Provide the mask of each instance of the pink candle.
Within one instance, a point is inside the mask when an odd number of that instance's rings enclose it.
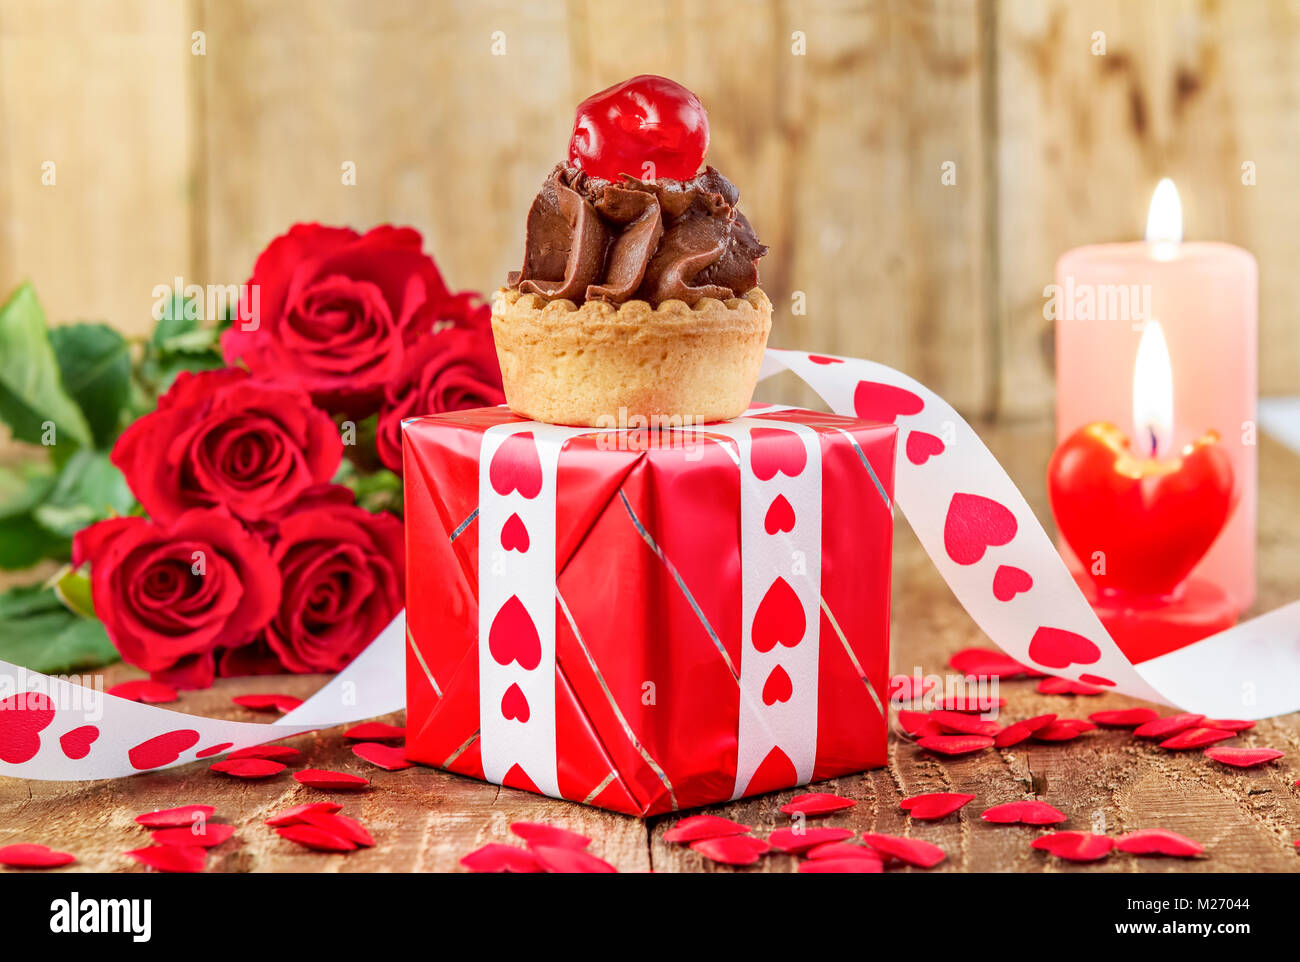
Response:
[[[1087,246],[1066,252],[1056,264],[1056,289],[1047,306],[1056,323],[1057,411],[1058,442],[1090,422],[1107,421],[1134,435],[1133,374],[1137,352],[1146,321],[1159,320],[1167,340],[1173,375],[1173,420],[1170,438],[1134,437],[1134,447],[1156,443],[1176,451],[1212,429],[1219,434],[1238,481],[1239,501],[1221,536],[1191,575],[1221,587],[1240,610],[1250,606],[1255,596],[1257,333],[1257,264],[1251,253],[1232,245],[1208,242],[1182,243],[1181,209],[1171,181],[1162,181],[1151,201],[1146,241]],[[1082,567],[1063,544],[1067,559]]]

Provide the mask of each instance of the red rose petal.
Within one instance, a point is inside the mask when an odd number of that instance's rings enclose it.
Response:
[[[1053,713],[1048,713],[1013,723],[1005,727],[998,735],[994,736],[994,745],[999,748],[1011,747],[1026,740],[1036,732],[1055,721],[1057,716]]]
[[[965,713],[942,710],[935,710],[930,713],[930,718],[946,732],[956,734],[980,735],[994,738],[1003,728],[995,722],[983,720],[977,717]]]
[[[575,874],[617,873],[617,869],[603,860],[584,850],[566,846],[538,845],[531,846],[531,850],[544,871],[552,873]]]
[[[313,809],[301,814],[301,823],[319,828],[331,834],[349,841],[360,847],[373,847],[375,843],[373,837],[361,823],[350,817],[317,809]]]
[[[804,874],[874,874],[883,872],[883,862],[878,859],[851,857],[844,858],[826,858],[802,861],[798,867],[798,872]]]
[[[853,837],[855,833],[848,828],[819,827],[800,830],[788,828],[777,829],[769,834],[768,839],[772,846],[781,851],[791,854],[800,854],[820,845],[831,843],[840,842]]]
[[[302,804],[291,807],[273,815],[265,820],[266,825],[274,827],[304,823],[306,814],[316,811],[332,814],[341,810],[342,806],[336,802],[323,802]]]
[[[1200,748],[1235,737],[1238,733],[1202,727],[1197,727],[1183,731],[1160,742],[1159,747],[1169,750],[1183,750]]]
[[[1080,719],[1057,719],[1033,733],[1032,737],[1037,741],[1058,742],[1072,740],[1082,734],[1096,729],[1096,725]]]
[[[857,804],[855,800],[829,793],[807,793],[796,796],[789,802],[781,806],[780,811],[788,815],[802,814],[807,817],[813,817],[825,815],[851,808]]]
[[[1205,720],[1205,716],[1198,714],[1182,713],[1160,718],[1140,725],[1133,732],[1134,736],[1142,738],[1163,739],[1177,733],[1197,726]]]
[[[59,867],[76,862],[76,856],[70,853],[54,850],[44,845],[31,843],[18,843],[0,847],[0,864],[13,868],[31,869]]]
[[[1252,720],[1228,719],[1207,719],[1202,722],[1203,727],[1206,727],[1236,732],[1239,732],[1252,729],[1256,726],[1256,722]]]
[[[1177,833],[1165,829],[1155,828],[1138,830],[1121,835],[1115,842],[1115,846],[1118,850],[1133,854],[1144,855],[1161,855],[1177,857],[1192,857],[1200,855],[1205,850],[1203,845]]]
[[[1221,763],[1240,768],[1248,768],[1264,764],[1283,757],[1285,753],[1279,750],[1265,747],[1251,748],[1211,747],[1204,750],[1206,756]]]
[[[242,707],[256,711],[272,711],[287,713],[302,704],[302,699],[290,695],[275,693],[260,693],[233,697],[232,702]]]
[[[755,864],[761,856],[770,851],[773,846],[767,841],[749,836],[733,835],[729,836],[700,839],[690,843],[690,848],[713,861],[728,865],[743,866]]]
[[[258,779],[270,777],[285,770],[286,766],[282,763],[265,759],[249,758],[247,759],[230,759],[214,763],[210,767],[211,771],[239,778],[250,779]]]
[[[807,858],[814,860],[829,859],[860,858],[880,862],[882,861],[880,853],[865,845],[847,841],[837,841],[820,844],[806,852]]]
[[[179,697],[177,690],[170,685],[146,679],[140,679],[123,682],[106,689],[107,694],[131,701],[150,704],[163,704],[177,701]]]
[[[897,712],[897,717],[899,724],[907,734],[914,738],[943,734],[943,730],[936,722],[931,719],[928,712],[915,711],[903,709]]]
[[[1093,712],[1088,718],[1096,724],[1106,727],[1129,728],[1145,724],[1156,719],[1158,716],[1155,710],[1147,708],[1134,708],[1129,709]]]
[[[894,858],[911,865],[923,868],[931,868],[943,861],[946,857],[945,851],[938,846],[922,840],[876,833],[864,833],[862,837],[867,844],[883,855]]]
[[[992,747],[995,741],[992,737],[977,735],[941,735],[921,737],[917,742],[920,747],[929,751],[952,756],[972,753]]]
[[[187,827],[171,827],[154,830],[150,836],[154,845],[192,846],[210,848],[219,845],[229,839],[234,834],[234,826],[203,822]],[[201,824],[202,832],[194,832]]]
[[[514,846],[497,843],[490,843],[460,858],[460,864],[472,872],[483,873],[498,873],[502,872],[521,873],[538,873],[543,871],[538,859],[531,851]]]
[[[314,850],[332,852],[348,852],[357,848],[356,843],[347,838],[310,824],[300,823],[275,828],[276,833],[285,839]]]
[[[387,745],[375,742],[364,742],[352,746],[352,752],[358,757],[388,771],[395,771],[412,767],[412,763],[406,760],[404,747]]]
[[[752,831],[752,827],[738,823],[722,817],[710,815],[698,815],[683,819],[674,824],[664,835],[665,842],[686,843],[704,839],[747,834]]]
[[[1048,852],[1060,858],[1072,861],[1087,862],[1100,860],[1108,855],[1115,845],[1115,841],[1111,837],[1076,831],[1061,831],[1039,837],[1030,844],[1033,849]]]
[[[385,741],[404,740],[406,736],[406,728],[380,722],[366,722],[354,726],[345,731],[343,735],[346,739],[361,741]]]
[[[370,784],[368,779],[360,776],[347,773],[313,768],[301,770],[293,775],[294,779],[300,783],[311,787],[326,790],[337,790],[358,789],[366,787]]]
[[[1057,676],[1049,676],[1041,680],[1037,686],[1037,691],[1042,694],[1053,695],[1100,695],[1105,689]]]
[[[1067,821],[1067,816],[1055,807],[1039,800],[1020,800],[993,806],[982,813],[981,818],[985,821],[996,824],[1011,824],[1018,823],[1032,825],[1044,825],[1059,824]]]
[[[243,748],[227,754],[227,760],[250,759],[261,759],[282,762],[291,761],[299,757],[302,753],[299,749],[283,745],[268,744]]]
[[[162,845],[152,845],[128,851],[123,853],[138,862],[159,871],[175,873],[198,873],[203,871],[206,865],[207,849],[196,846]]]
[[[943,818],[955,812],[974,799],[974,795],[959,793],[929,793],[902,799],[900,803],[902,809],[909,812],[913,818],[921,820],[935,820]]]
[[[199,815],[204,821],[216,813],[215,807],[208,805],[187,805],[174,808],[143,813],[134,818],[137,823],[148,828],[159,828],[189,826],[195,823],[194,815]]]
[[[1006,699],[1001,697],[994,698],[986,694],[982,695],[977,693],[956,693],[937,698],[934,703],[934,709],[968,713],[983,713],[995,708],[1002,708],[1006,706]]]
[[[538,845],[584,849],[592,842],[589,837],[557,826],[525,821],[517,821],[510,825],[511,833],[522,839],[531,846]]]

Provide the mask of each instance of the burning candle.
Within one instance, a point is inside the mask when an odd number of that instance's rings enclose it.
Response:
[[[1224,529],[1192,571],[1183,596],[1221,588],[1237,612],[1252,604],[1255,595],[1257,327],[1257,267],[1252,254],[1228,244],[1183,241],[1181,204],[1174,183],[1164,179],[1152,194],[1145,241],[1087,246],[1069,251],[1059,259],[1047,314],[1056,321],[1057,435],[1061,443],[1086,426],[1102,421],[1132,433],[1132,456],[1166,463],[1210,431],[1218,436],[1217,447],[1231,465],[1237,501]],[[1156,418],[1145,406],[1165,397],[1176,398],[1176,417]],[[1062,552],[1080,573],[1090,569],[1090,558],[1076,556],[1067,539]],[[1167,376],[1148,359],[1162,353],[1168,360]],[[1161,333],[1147,336],[1155,320]],[[1168,376],[1168,391],[1158,382]]]

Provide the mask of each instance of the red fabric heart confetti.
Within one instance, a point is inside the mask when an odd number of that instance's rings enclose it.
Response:
[[[831,843],[840,842],[853,837],[855,833],[848,828],[821,827],[799,830],[788,828],[777,829],[769,834],[768,839],[772,846],[783,852],[791,854],[800,854],[820,845]]]
[[[1182,713],[1156,719],[1138,726],[1133,733],[1135,737],[1143,738],[1162,739],[1185,730],[1195,727],[1205,720],[1205,715],[1186,713]]]
[[[210,848],[222,844],[234,834],[234,827],[229,825],[208,823],[204,822],[188,827],[173,827],[154,830],[150,836],[154,845],[192,846]],[[203,830],[196,832],[195,829],[201,826]]]
[[[1212,747],[1204,749],[1204,754],[1215,761],[1234,767],[1247,768],[1264,764],[1283,757],[1285,753],[1279,750],[1265,747],[1251,748]]]
[[[722,817],[710,815],[698,815],[683,819],[674,824],[664,835],[664,841],[672,843],[688,843],[699,840],[735,835],[745,835],[752,831],[751,826],[744,825]]]
[[[406,769],[412,767],[412,763],[405,758],[404,747],[387,745],[376,742],[363,742],[352,746],[352,752],[358,757],[388,771],[394,771]]]
[[[791,801],[781,806],[780,811],[788,815],[802,814],[807,817],[814,817],[826,815],[852,808],[857,804],[855,800],[829,793],[808,793],[795,796]]]
[[[875,874],[883,872],[883,863],[878,859],[849,857],[845,858],[827,858],[802,861],[798,867],[798,872],[804,874]]]
[[[1115,848],[1126,853],[1141,855],[1160,855],[1178,857],[1194,857],[1203,853],[1204,846],[1184,836],[1166,829],[1154,828],[1139,830],[1127,833],[1115,840]]]
[[[693,841],[690,845],[691,849],[716,862],[736,866],[745,866],[755,864],[761,857],[772,849],[770,842],[750,836],[732,835],[732,836],[709,838]]]
[[[134,818],[137,823],[148,828],[159,828],[189,826],[195,823],[197,814],[200,821],[204,821],[216,813],[215,807],[208,805],[187,805],[174,808],[143,813]]]
[[[211,771],[239,778],[250,779],[258,779],[270,777],[284,771],[287,766],[283,763],[266,759],[252,758],[218,761],[209,766]]]
[[[538,859],[531,851],[514,846],[497,843],[490,843],[460,858],[460,864],[472,872],[483,873],[538,873],[543,871]]]
[[[128,851],[123,853],[138,862],[159,871],[174,873],[198,873],[203,871],[206,865],[206,849],[196,846],[164,845],[152,845]]]
[[[311,824],[300,823],[275,828],[276,833],[286,839],[313,850],[331,852],[347,852],[355,850],[358,845],[349,839]]]
[[[1036,740],[1050,742],[1070,741],[1084,733],[1095,730],[1097,726],[1090,722],[1079,719],[1057,719],[1033,733],[1032,737]]]
[[[1051,695],[1079,695],[1086,696],[1102,694],[1105,689],[1057,676],[1050,676],[1040,680],[1037,686],[1037,691],[1042,694]]]
[[[584,850],[566,846],[553,846],[537,844],[530,847],[543,871],[552,873],[577,874],[617,873],[617,869],[607,862]],[[708,841],[724,841],[717,839]]]
[[[865,845],[847,841],[838,841],[820,844],[806,852],[807,858],[815,860],[828,859],[861,858],[878,862],[882,861],[881,855],[875,850]]]
[[[1031,669],[1011,658],[1003,652],[996,650],[976,647],[959,650],[949,658],[949,666],[967,676],[991,676],[1003,678],[1011,678],[1028,674],[1035,674]]]
[[[1061,831],[1039,837],[1030,844],[1033,849],[1048,852],[1060,858],[1072,861],[1085,862],[1096,861],[1106,857],[1115,846],[1115,841],[1110,837],[1077,831]]]
[[[226,760],[253,759],[261,759],[282,762],[292,761],[299,757],[302,753],[299,749],[283,745],[267,744],[244,748],[231,752],[226,756]]]
[[[264,823],[269,826],[275,827],[303,823],[307,814],[314,811],[329,813],[336,813],[342,809],[341,805],[331,801],[326,802],[310,803],[293,806],[267,818]]]
[[[274,711],[284,713],[291,711],[302,704],[302,699],[290,695],[274,693],[260,693],[233,697],[232,702],[242,707],[256,711]]]
[[[913,866],[924,868],[931,868],[943,861],[946,857],[944,850],[938,846],[922,840],[876,833],[863,833],[863,840],[880,854],[894,858]]]
[[[1156,711],[1149,708],[1133,708],[1129,709],[1094,712],[1089,715],[1089,720],[1103,727],[1130,728],[1148,723],[1158,718]]]
[[[995,722],[983,720],[975,716],[965,713],[942,710],[935,710],[930,713],[931,719],[947,733],[977,735],[992,737],[996,736],[1001,730],[1001,726]]]
[[[899,674],[891,677],[888,684],[888,692],[891,701],[910,702],[921,698],[935,686],[935,679],[927,676],[903,675]]]
[[[105,693],[131,701],[150,704],[160,704],[174,702],[179,699],[178,691],[170,685],[146,679],[138,679],[120,683],[107,689]]]
[[[405,740],[406,730],[402,727],[380,722],[366,722],[351,727],[343,733],[344,737],[351,740],[364,741],[388,741]]]
[[[373,838],[366,828],[358,821],[348,816],[328,812],[318,809],[313,809],[301,814],[301,823],[315,827],[351,842],[358,847],[372,847],[375,843]]]
[[[929,712],[915,711],[903,709],[897,712],[897,717],[899,724],[907,734],[914,738],[943,734],[943,729],[931,718]]]
[[[589,837],[557,826],[525,821],[517,821],[510,825],[511,833],[522,839],[530,846],[541,845],[553,847],[565,847],[583,849],[587,848],[591,841]]]
[[[1237,733],[1202,727],[1198,727],[1185,730],[1160,742],[1159,747],[1169,750],[1183,750],[1201,748],[1214,743],[1236,737]]]
[[[0,847],[0,864],[11,868],[30,869],[53,868],[70,864],[76,861],[76,856],[70,853],[54,850],[44,845],[31,843],[18,843]]]
[[[959,793],[929,793],[902,799],[900,803],[902,809],[909,812],[913,818],[921,820],[935,820],[943,818],[955,812],[974,799],[974,795]]]
[[[1044,825],[1059,824],[1067,821],[1067,816],[1055,807],[1039,800],[1020,800],[993,806],[982,813],[981,818],[985,821],[996,824],[1013,824]]]
[[[992,747],[994,743],[993,737],[978,735],[940,735],[922,737],[916,742],[920,747],[929,751],[950,756],[961,755],[979,751]]]
[[[976,692],[946,694],[934,701],[934,709],[970,713],[983,713],[995,708],[1002,708],[1006,706],[1006,699],[1001,697],[994,698],[986,694],[982,695]]]
[[[994,737],[994,745],[999,748],[1011,747],[1026,740],[1036,732],[1044,728],[1056,720],[1057,716],[1053,713],[1048,713],[1013,723],[1007,726]]]
[[[361,776],[342,772],[312,768],[302,770],[294,774],[294,779],[300,783],[311,787],[326,790],[344,790],[365,788],[370,784],[369,780]]]
[[[1228,719],[1207,719],[1202,722],[1202,726],[1212,728],[1236,732],[1246,731],[1252,729],[1256,726],[1256,722],[1252,720]]]

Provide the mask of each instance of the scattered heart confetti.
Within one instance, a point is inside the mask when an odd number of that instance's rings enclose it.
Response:
[[[311,787],[326,790],[335,790],[358,789],[366,787],[370,784],[369,780],[361,776],[347,773],[313,768],[300,771],[294,774],[294,779],[300,783]]]
[[[772,849],[770,842],[750,836],[734,835],[723,837],[707,838],[694,841],[689,845],[691,849],[712,860],[724,864],[736,866],[745,866],[755,864],[761,857]]]
[[[971,713],[981,713],[989,711],[994,708],[1002,708],[1006,706],[1007,702],[1005,698],[976,693],[950,693],[935,699],[934,706],[936,710]]]
[[[900,803],[902,809],[909,812],[913,818],[921,820],[935,820],[943,818],[957,811],[974,799],[974,795],[959,793],[929,793],[902,799]]]
[[[1004,678],[1010,678],[1032,673],[1028,667],[1016,661],[1001,651],[983,648],[967,648],[957,652],[949,658],[949,665],[955,670],[969,676],[990,676]]]
[[[402,727],[380,722],[366,722],[351,727],[343,733],[344,737],[351,740],[364,741],[389,741],[404,740],[406,736],[406,729]]]
[[[936,680],[930,676],[900,675],[890,677],[888,691],[891,700],[910,702],[921,698],[936,685]]]
[[[1180,732],[1197,726],[1206,719],[1204,715],[1188,713],[1183,713],[1162,717],[1140,725],[1133,732],[1134,736],[1141,738],[1163,739]]]
[[[857,804],[855,800],[828,793],[808,793],[795,796],[791,801],[781,806],[780,811],[788,815],[802,814],[807,817],[813,817],[825,815],[851,808]]]
[[[883,863],[877,859],[849,857],[845,858],[827,858],[802,861],[798,867],[798,872],[805,874],[874,874],[883,872]]]
[[[897,716],[899,724],[907,734],[915,738],[942,734],[943,730],[930,716],[928,712],[901,709],[897,712]]]
[[[882,861],[880,853],[865,845],[856,842],[842,841],[822,843],[806,852],[807,858],[815,860],[826,859],[860,858],[880,862]]]
[[[677,822],[664,835],[665,841],[675,843],[687,843],[703,839],[748,834],[753,828],[722,817],[710,815],[699,815],[689,817]]]
[[[1206,756],[1216,761],[1233,767],[1248,768],[1264,764],[1283,757],[1285,753],[1279,750],[1265,747],[1251,748],[1211,747],[1204,750]]]
[[[769,834],[768,839],[772,846],[781,851],[791,854],[802,854],[817,846],[830,843],[841,842],[854,836],[854,832],[848,828],[819,827],[800,830],[788,828],[777,829]]]
[[[201,822],[188,827],[174,827],[155,829],[150,836],[155,845],[190,846],[209,848],[222,844],[234,834],[234,826]],[[201,831],[194,830],[201,827]]]
[[[538,873],[544,871],[534,853],[528,850],[514,846],[497,843],[490,843],[460,858],[460,864],[472,872],[483,873]]]
[[[227,754],[227,760],[250,759],[261,759],[282,762],[288,762],[296,759],[303,753],[298,749],[290,746],[269,744],[243,748]]]
[[[980,735],[990,737],[996,736],[1001,730],[1001,726],[995,722],[987,721],[971,715],[959,712],[940,710],[930,712],[931,719],[948,733],[957,734]]]
[[[131,701],[150,704],[160,704],[174,702],[180,699],[177,690],[170,685],[146,679],[138,679],[120,683],[107,689],[105,693]]]
[[[931,868],[943,861],[946,857],[944,850],[938,846],[922,840],[877,833],[864,833],[863,840],[877,852],[914,866],[924,868]]]
[[[352,746],[352,752],[358,757],[388,771],[395,771],[412,767],[412,763],[405,758],[405,751],[403,747],[387,745],[375,742],[363,742]]]
[[[537,844],[530,847],[543,871],[554,873],[577,874],[617,873],[617,869],[607,862],[584,850],[566,846],[553,846]]]
[[[1252,729],[1256,726],[1256,722],[1252,720],[1228,719],[1207,719],[1202,722],[1202,726],[1212,728],[1236,732],[1240,732]]]
[[[349,841],[359,847],[373,847],[375,843],[373,837],[361,823],[351,817],[314,808],[301,814],[301,823],[321,829],[331,834]]]
[[[1067,821],[1067,816],[1054,806],[1038,800],[1022,800],[1005,803],[991,807],[982,813],[981,818],[985,821],[996,824],[1013,824],[1044,825],[1059,824]]]
[[[999,748],[1011,747],[1028,739],[1036,732],[1044,728],[1055,721],[1057,716],[1053,713],[1048,713],[1010,724],[994,737],[994,745]]]
[[[274,711],[284,713],[291,711],[302,704],[302,699],[290,695],[274,693],[252,694],[233,697],[232,702],[242,707],[256,711]]]
[[[128,851],[123,853],[138,862],[159,871],[175,873],[198,873],[204,870],[206,863],[206,849],[196,846],[162,845],[152,845]]]
[[[355,850],[357,844],[347,838],[310,824],[300,823],[275,828],[276,833],[285,839],[314,850],[332,852],[349,852]]]
[[[1085,696],[1102,694],[1105,689],[1057,676],[1050,676],[1040,680],[1037,686],[1037,691],[1042,694],[1053,695],[1081,695]]]
[[[243,758],[216,762],[209,766],[211,771],[239,778],[250,779],[259,779],[273,776],[285,770],[287,766],[280,762],[257,758]]]
[[[53,868],[70,864],[76,861],[76,856],[70,853],[55,850],[41,844],[27,843],[18,843],[0,847],[0,864],[11,868],[30,869]]]
[[[229,749],[233,746],[233,742],[223,742],[196,751],[195,755],[196,759],[206,758],[225,753]]]
[[[1106,836],[1077,831],[1061,831],[1039,837],[1030,844],[1033,849],[1048,852],[1065,860],[1084,862],[1096,861],[1106,857],[1116,845],[1114,839]]]
[[[1203,853],[1204,846],[1184,836],[1166,829],[1154,828],[1139,830],[1127,833],[1115,840],[1115,848],[1126,853],[1141,855],[1160,855],[1178,857],[1194,857]]]
[[[1035,740],[1051,742],[1059,742],[1072,740],[1087,732],[1095,730],[1097,726],[1090,722],[1079,719],[1058,719],[1034,732],[1032,736]]]
[[[135,819],[137,823],[148,828],[160,828],[190,826],[196,822],[195,815],[199,816],[199,821],[205,821],[216,813],[215,807],[208,805],[188,805],[139,814]]]
[[[1129,728],[1145,724],[1154,720],[1158,717],[1155,710],[1148,708],[1133,708],[1129,709],[1094,712],[1089,715],[1089,720],[1103,727]]]
[[[995,741],[992,737],[977,735],[941,735],[921,737],[917,742],[920,747],[929,751],[952,756],[972,753],[992,747]]]
[[[587,848],[591,841],[589,837],[557,826],[525,821],[517,821],[510,825],[511,833],[522,839],[531,846],[542,845],[553,847]]]
[[[1159,747],[1169,750],[1183,750],[1201,748],[1214,743],[1236,737],[1237,733],[1233,732],[1201,727],[1197,727],[1183,731],[1159,743]]]
[[[296,805],[275,814],[265,820],[266,825],[274,827],[303,823],[307,814],[314,811],[329,813],[336,813],[342,809],[342,805],[331,801]]]

